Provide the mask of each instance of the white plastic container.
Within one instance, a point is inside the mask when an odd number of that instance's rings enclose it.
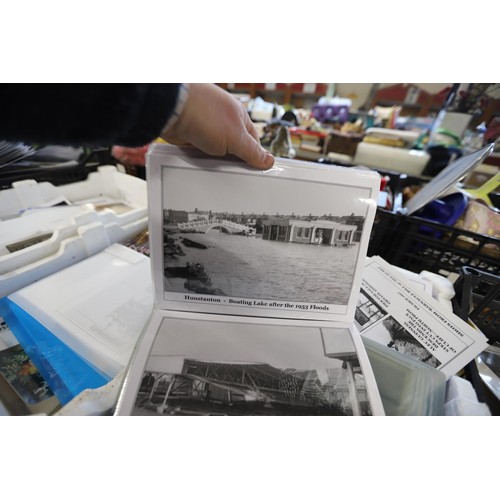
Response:
[[[9,295],[7,300],[23,310],[35,321],[32,331],[40,325],[40,330],[37,335],[37,342],[42,341],[46,330],[88,363],[88,370],[103,374],[109,379],[114,378],[127,364],[138,337],[153,308],[153,292],[149,258],[122,245],[114,244],[96,255]],[[39,352],[40,356],[47,356],[47,352]],[[65,374],[59,373],[63,379]]]
[[[80,226],[76,230],[75,234],[66,238],[64,231],[56,231],[50,239],[24,250],[29,251],[29,259],[25,258],[27,254],[22,250],[12,255],[0,260],[0,268],[3,272],[0,276],[0,298],[5,296],[65,268],[83,260],[105,249],[113,243],[122,243],[139,233],[147,227],[148,219],[145,217],[122,227],[114,223],[105,224],[94,222]],[[13,261],[19,266],[12,269]]]
[[[0,220],[5,220],[17,217],[26,210],[43,207],[47,207],[59,202],[65,202],[72,205],[91,203],[104,205],[105,204],[121,203],[129,206],[131,210],[121,214],[113,214],[117,223],[126,223],[130,221],[147,215],[147,193],[146,182],[142,179],[118,171],[115,166],[100,166],[97,171],[89,174],[87,180],[59,186],[55,186],[48,182],[38,182],[34,180],[24,180],[13,183],[12,188],[0,191]]]
[[[113,166],[99,167],[98,172],[91,173],[85,181],[56,187],[49,183],[39,183],[33,180],[16,182],[11,189],[0,191],[0,242],[0,298],[51,274],[101,251],[113,243],[122,243],[146,229],[148,224],[146,181],[120,172]],[[64,206],[50,206],[63,200]]]
[[[361,141],[357,146],[353,162],[357,165],[362,165],[378,169],[389,170],[404,173],[415,176],[421,175],[430,159],[430,155],[427,152],[413,149],[398,148],[389,146],[368,143]]]

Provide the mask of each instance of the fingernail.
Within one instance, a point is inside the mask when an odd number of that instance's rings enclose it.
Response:
[[[274,164],[274,160],[275,162],[273,155],[267,152],[266,153],[264,163],[264,164],[266,168],[271,168]]]

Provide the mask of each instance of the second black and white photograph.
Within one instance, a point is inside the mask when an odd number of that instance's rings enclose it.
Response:
[[[348,328],[324,328],[241,323],[218,321],[205,322],[192,320],[166,318],[155,340],[143,372],[132,415],[146,416],[217,415],[329,415],[337,416],[360,415],[368,416],[374,414],[369,394],[374,392],[373,380],[365,375],[351,332]]]

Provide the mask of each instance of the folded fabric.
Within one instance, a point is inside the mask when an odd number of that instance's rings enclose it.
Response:
[[[475,200],[471,200],[462,219],[456,224],[462,229],[491,237],[500,238],[500,212],[489,207],[483,202]]]

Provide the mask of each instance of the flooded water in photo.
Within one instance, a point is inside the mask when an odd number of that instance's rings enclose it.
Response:
[[[187,255],[174,257],[165,257],[165,268],[173,268],[198,263],[203,266],[213,289],[219,289],[217,293],[233,297],[238,297],[345,305],[349,298],[360,243],[347,247],[339,247],[264,240],[260,237],[250,237],[210,232],[206,234],[196,233],[179,233],[172,235]],[[186,292],[184,280],[167,280],[166,291]],[[206,246],[206,249],[187,247],[182,243],[183,237]]]

